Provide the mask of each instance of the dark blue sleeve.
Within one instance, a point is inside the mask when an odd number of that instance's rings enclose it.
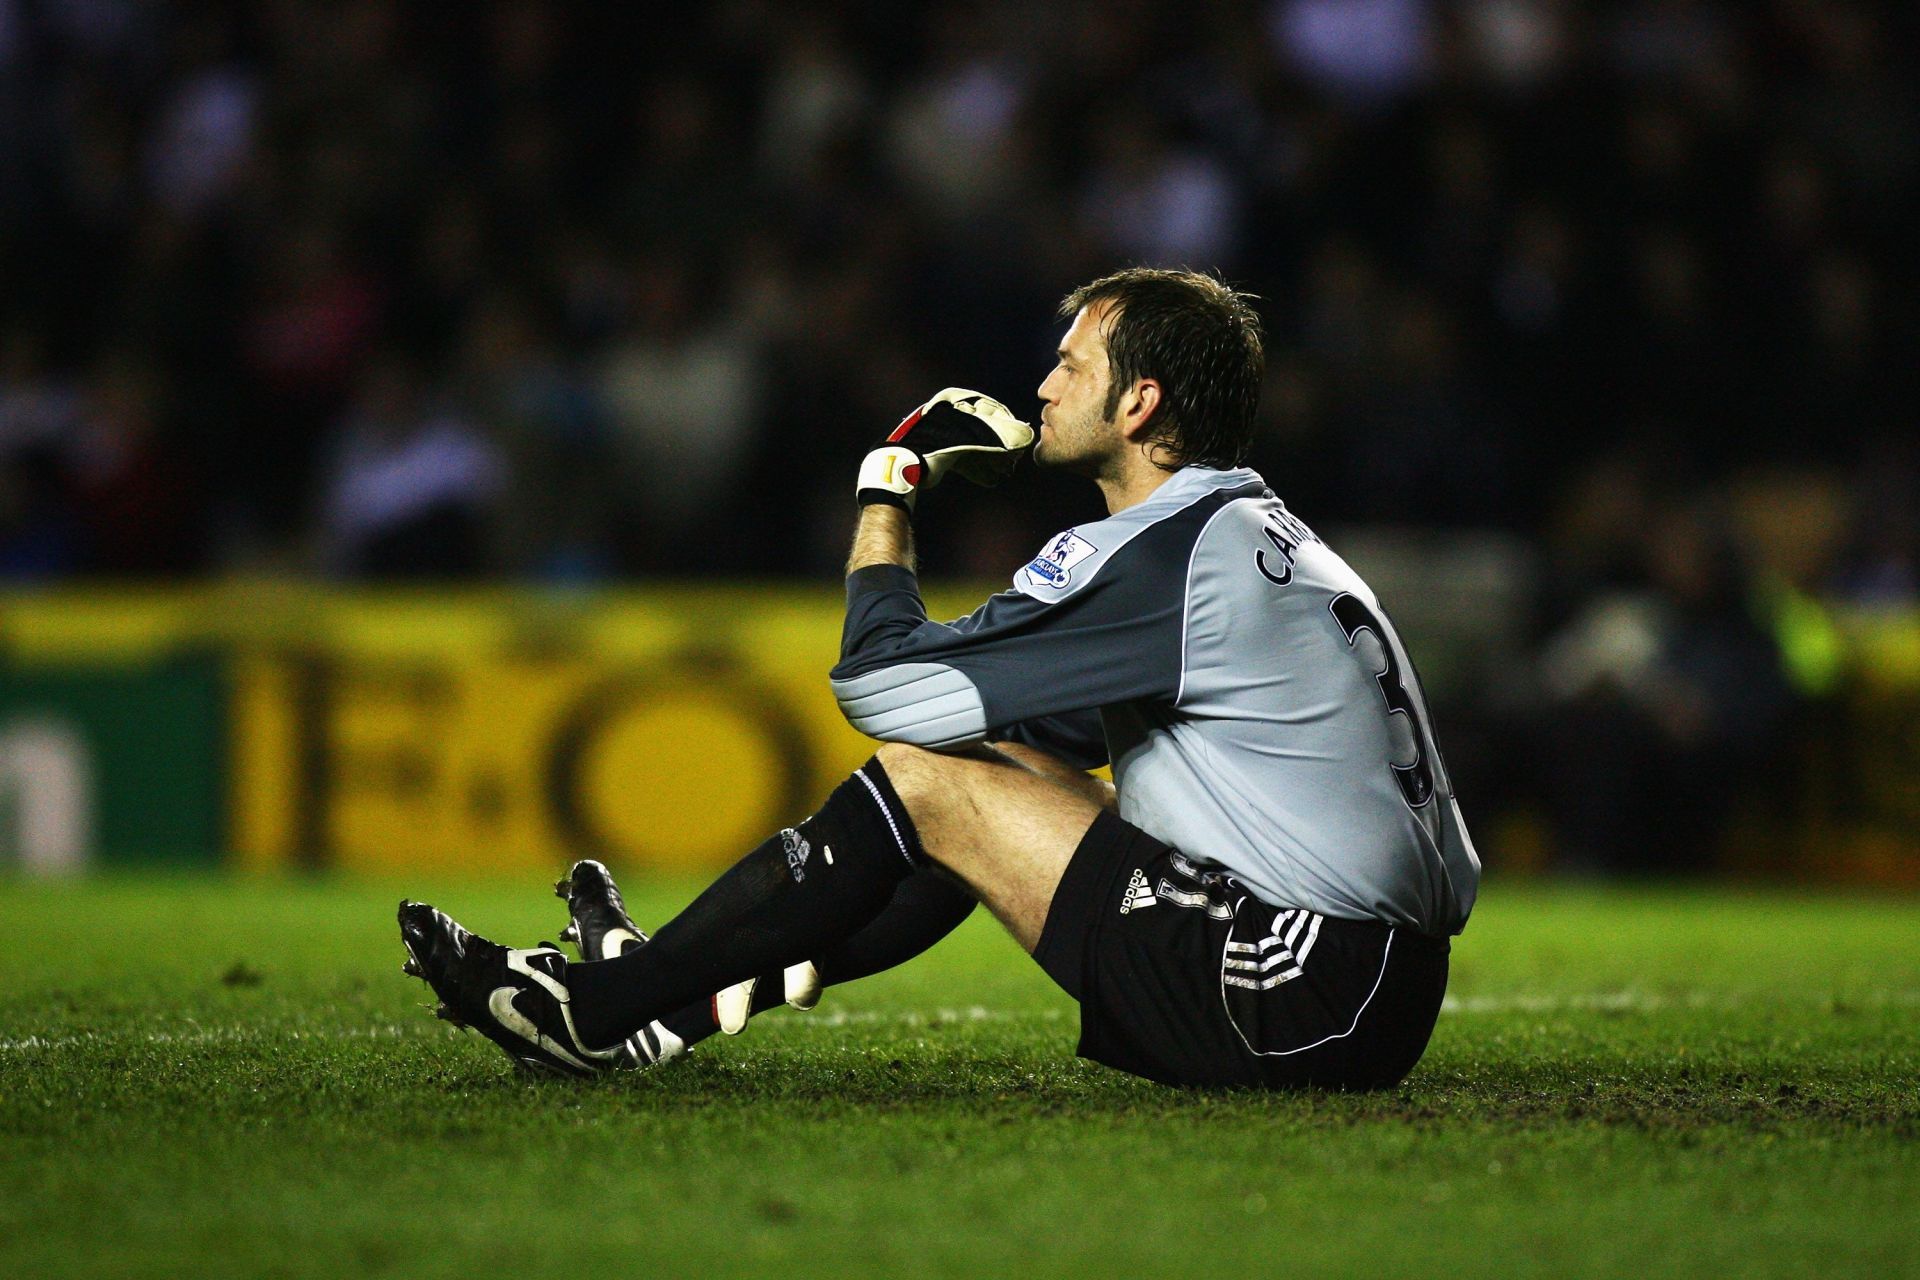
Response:
[[[1203,502],[1137,533],[1053,597],[1043,589],[997,593],[968,617],[946,624],[927,621],[913,574],[899,567],[870,567],[850,575],[841,662],[831,672],[834,690],[849,721],[872,737],[937,748],[965,746],[997,736],[1074,748],[1075,757],[1104,756],[1104,741],[1093,747],[1099,709],[1139,700],[1174,700],[1180,684],[1186,575],[1194,540],[1219,502]]]
[[[847,586],[848,600],[841,648],[843,664],[868,649],[890,652],[898,650],[921,651],[991,624],[986,607],[953,624],[933,623],[926,616],[914,573],[899,566],[870,566],[850,575]],[[1032,718],[1001,727],[993,736],[998,739],[1048,750],[1076,768],[1091,769],[1107,763],[1106,739],[1098,708],[1088,708]],[[928,634],[916,640],[915,636],[924,627]]]
[[[842,664],[867,648],[889,648],[905,641],[918,627],[929,624],[914,571],[900,566],[876,565],[857,570],[846,579],[847,600],[841,646]]]

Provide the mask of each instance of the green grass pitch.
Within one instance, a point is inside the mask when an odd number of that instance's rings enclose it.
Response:
[[[829,994],[816,1014],[779,1013],[656,1073],[580,1083],[523,1081],[490,1044],[430,1019],[423,986],[402,977],[392,907],[405,888],[485,933],[525,944],[557,933],[563,911],[539,886],[107,878],[59,885],[0,880],[0,924],[10,945],[0,996],[0,1276],[686,1276],[1159,1275],[1920,1276],[1920,901],[1771,892],[1490,886],[1455,955],[1451,997],[1425,1061],[1401,1090],[1370,1096],[1189,1094],[1146,1085],[1072,1058],[1075,1010],[982,914],[917,964]],[[667,914],[692,886],[631,884],[643,920]]]

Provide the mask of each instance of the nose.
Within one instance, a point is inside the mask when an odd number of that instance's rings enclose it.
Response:
[[[1051,405],[1057,398],[1050,390],[1059,374],[1057,365],[1041,383],[1037,389],[1037,395],[1044,403]]]

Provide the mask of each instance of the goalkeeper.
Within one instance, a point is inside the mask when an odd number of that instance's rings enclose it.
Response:
[[[811,1003],[820,988],[907,961],[946,934],[980,901],[1082,1009],[1079,1054],[1156,1081],[1196,1086],[1372,1088],[1397,1084],[1424,1052],[1445,990],[1450,937],[1465,926],[1480,872],[1411,662],[1371,589],[1245,466],[1265,364],[1259,323],[1246,298],[1205,274],[1134,268],[1076,289],[1060,310],[1071,322],[1043,384],[1039,436],[993,399],[949,389],[915,410],[864,458],[855,489],[862,511],[848,566],[846,623],[832,686],[849,721],[883,745],[802,823],[771,836],[647,940],[626,916],[604,868],[583,862],[564,885],[584,959],[487,943],[423,903],[401,904],[408,968],[434,986],[444,1015],[481,1031],[522,1064],[573,1075],[653,1063],[773,1002]],[[951,474],[991,483],[1031,445],[1035,464],[1082,474],[1102,490],[1109,516],[1058,534],[976,613],[948,625],[927,620],[915,580],[911,521],[920,498]],[[1083,771],[1110,762],[1112,787]]]

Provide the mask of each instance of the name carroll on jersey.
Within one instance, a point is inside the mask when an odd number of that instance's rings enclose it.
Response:
[[[1266,513],[1260,532],[1278,557],[1270,559],[1267,547],[1255,551],[1255,566],[1269,581],[1282,586],[1290,585],[1293,579],[1295,557],[1301,545],[1309,542],[1318,543],[1319,539],[1307,525],[1280,506]]]

